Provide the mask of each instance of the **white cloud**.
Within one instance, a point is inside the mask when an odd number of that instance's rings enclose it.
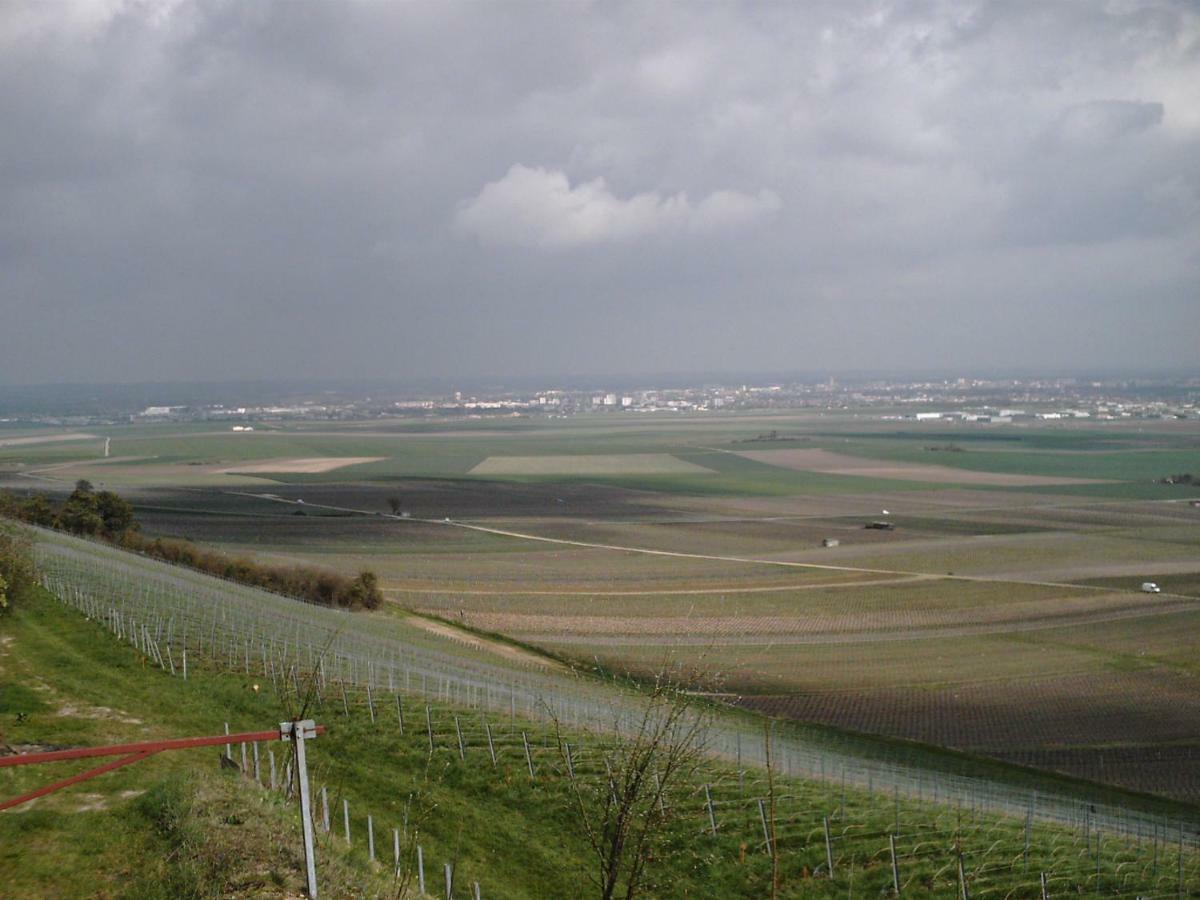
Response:
[[[572,186],[564,172],[515,164],[502,179],[486,184],[477,196],[461,204],[454,219],[457,230],[487,243],[551,248],[624,241],[655,234],[717,232],[745,227],[779,210],[780,199],[769,190],[753,195],[727,190],[715,191],[694,205],[684,192],[667,196],[648,191],[623,199],[615,195],[601,177]]]

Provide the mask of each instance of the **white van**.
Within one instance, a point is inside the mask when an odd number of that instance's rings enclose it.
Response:
[[[1144,582],[1141,586],[1141,591],[1148,593],[1158,593],[1162,591],[1156,582]]]

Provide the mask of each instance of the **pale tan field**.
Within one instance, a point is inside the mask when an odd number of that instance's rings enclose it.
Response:
[[[0,438],[0,448],[31,445],[97,439],[96,435],[85,433],[66,433],[51,435],[40,435],[11,438]]]
[[[532,475],[536,476],[585,475],[712,474],[713,470],[664,453],[522,456],[491,456],[471,469],[471,475]]]
[[[36,479],[52,483],[69,484],[80,479],[86,479],[102,489],[119,489],[129,491],[158,487],[213,488],[276,484],[268,479],[223,472],[209,466],[168,463],[147,463],[127,464],[134,459],[99,459],[75,464],[46,466],[31,471],[30,475]]]
[[[381,461],[387,457],[318,457],[314,458],[294,458],[272,459],[217,469],[218,472],[228,474],[320,474],[351,466]]]
[[[738,455],[755,461],[790,469],[830,474],[937,483],[973,484],[993,486],[1038,486],[1045,485],[1102,483],[1101,479],[1042,476],[974,471],[945,466],[891,461],[887,462],[846,455],[820,449],[789,449],[785,450],[742,451]]]

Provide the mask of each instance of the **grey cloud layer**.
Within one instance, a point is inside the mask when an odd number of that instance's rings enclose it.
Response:
[[[1200,272],[1200,17],[1191,3],[615,4],[93,2],[7,4],[0,12],[0,204],[0,313],[7,324],[0,378],[16,381],[262,376],[905,366],[1194,364]]]

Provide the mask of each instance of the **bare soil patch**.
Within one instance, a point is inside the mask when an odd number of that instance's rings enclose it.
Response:
[[[81,718],[114,720],[126,724],[133,724],[138,725],[143,724],[142,720],[129,716],[121,711],[101,706],[78,706],[67,704],[57,710],[56,715],[61,718]]]
[[[608,476],[660,474],[713,474],[713,470],[664,453],[631,453],[626,454],[572,455],[520,456],[490,456],[471,469],[469,474],[484,475],[585,475]]]
[[[380,461],[387,457],[319,457],[317,458],[290,458],[274,459],[222,468],[215,470],[224,474],[255,474],[266,473],[289,474],[320,474],[351,466]]]
[[[738,455],[755,461],[790,469],[828,474],[938,483],[943,482],[997,486],[1032,486],[1045,485],[1103,483],[1104,479],[1094,479],[975,471],[940,465],[883,461],[851,456],[819,449],[788,449],[789,450],[742,451]]]
[[[97,435],[86,433],[67,433],[52,435],[39,435],[15,438],[0,438],[0,448],[63,442],[96,439]]]

